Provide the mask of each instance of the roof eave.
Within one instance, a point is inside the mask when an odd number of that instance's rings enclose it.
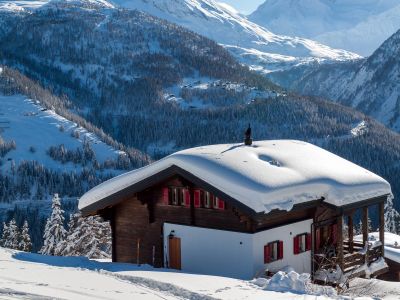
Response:
[[[390,194],[385,194],[379,196],[355,202],[341,206],[337,206],[333,204],[325,202],[323,202],[323,204],[336,212],[340,214],[345,214],[350,213],[355,210],[359,208],[375,205],[383,202],[387,200],[387,199]]]
[[[161,183],[172,176],[179,175],[196,185],[205,189],[227,202],[232,204],[244,213],[253,216],[257,214],[257,212],[219,189],[189,172],[175,165],[173,165],[165,169],[123,189],[99,200],[81,209],[80,210],[83,216],[86,216],[96,214],[101,210],[115,205],[130,197],[136,193],[140,192],[150,187]]]

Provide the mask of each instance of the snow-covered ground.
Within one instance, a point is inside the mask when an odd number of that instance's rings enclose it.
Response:
[[[153,269],[148,266],[139,267],[132,264],[122,264],[90,260],[79,257],[53,257],[21,252],[0,248],[0,299],[145,299],[195,299],[199,300],[208,299],[250,299],[303,300],[350,299],[346,297],[336,296],[331,289],[312,286],[308,294],[301,292],[303,282],[299,275],[292,274],[292,278],[285,274],[281,274],[270,281],[263,279],[252,281],[246,281],[223,277],[189,274],[163,269]],[[379,286],[379,295],[383,295],[387,299],[392,299],[390,293],[400,293],[400,288],[390,283],[382,282],[375,280],[373,286]],[[322,290],[332,297],[321,296]],[[360,294],[367,291],[360,288]],[[297,291],[289,292],[296,287]],[[358,298],[359,300],[372,298]],[[366,283],[361,281],[361,286]],[[352,293],[356,295],[356,289]]]
[[[83,140],[87,139],[90,143],[96,155],[97,160],[101,163],[108,159],[116,159],[119,152],[102,142],[92,133],[72,122],[58,115],[53,110],[46,110],[38,104],[22,95],[10,96],[4,96],[0,95],[0,116],[1,126],[6,127],[2,133],[0,133],[4,140],[9,141],[14,140],[16,143],[16,149],[9,152],[4,159],[5,163],[2,167],[3,171],[10,166],[11,160],[18,164],[22,160],[35,160],[50,169],[63,171],[76,170],[80,168],[71,163],[62,164],[52,159],[46,152],[52,146],[58,146],[62,144],[69,150],[75,150],[82,147]],[[74,137],[70,134],[75,131],[79,132],[79,138]]]

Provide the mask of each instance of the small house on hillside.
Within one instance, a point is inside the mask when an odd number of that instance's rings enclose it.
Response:
[[[378,275],[388,270],[383,260],[384,224],[384,203],[391,191],[389,183],[371,172],[314,145],[296,140],[271,140],[251,143],[214,145],[194,148],[175,153],[150,165],[114,178],[95,187],[80,199],[79,208],[84,215],[100,215],[110,222],[112,230],[112,259],[116,262],[127,262],[179,269],[190,272],[250,278],[265,271],[275,272],[289,265],[299,272],[313,273],[314,278],[323,280],[334,276],[337,264],[349,276]],[[379,213],[381,243],[368,244],[368,214],[373,206]],[[363,242],[353,241],[353,217],[358,209],[362,215]]]

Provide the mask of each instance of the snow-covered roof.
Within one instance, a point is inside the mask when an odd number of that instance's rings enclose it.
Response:
[[[99,185],[83,195],[79,202],[79,209],[87,211],[99,205],[102,200],[132,186],[173,166],[179,167],[238,201],[256,213],[267,212],[277,209],[289,211],[295,205],[318,199],[324,198],[326,202],[336,206],[341,206],[389,194],[391,190],[389,183],[382,178],[371,172],[340,157],[309,143],[293,140],[255,141],[252,146],[246,146],[242,144],[225,144],[197,147],[177,152],[150,165],[124,174],[107,181]]]

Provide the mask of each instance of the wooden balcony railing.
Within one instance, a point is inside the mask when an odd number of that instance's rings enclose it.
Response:
[[[361,242],[353,242],[353,253],[350,253],[348,250],[351,246],[349,241],[344,241],[344,250],[343,262],[341,266],[342,271],[350,278],[354,277],[363,276],[366,271],[359,267],[367,264],[368,267],[372,263],[378,260],[382,256],[383,252],[383,246],[381,245],[373,247],[370,243],[366,249]],[[334,270],[339,263],[338,257],[334,256],[330,257],[330,258],[323,254],[314,254],[315,271],[324,269],[325,270]]]

